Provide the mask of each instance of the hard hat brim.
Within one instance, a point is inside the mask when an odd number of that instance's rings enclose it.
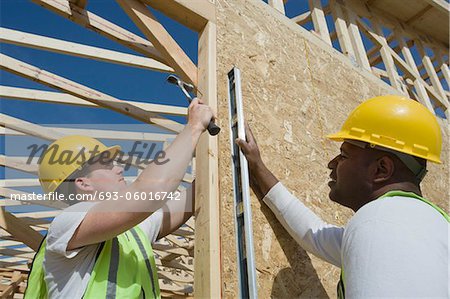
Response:
[[[353,140],[361,141],[376,145],[390,149],[396,151],[400,149],[393,147],[371,140],[369,142],[366,137],[357,138],[357,137],[349,135],[344,132],[337,132],[337,133],[326,135],[326,138],[337,142],[344,142],[346,139]],[[442,164],[442,161],[438,158],[434,157],[430,155],[425,156],[423,155],[411,155],[417,157],[422,158],[434,163],[441,164]]]

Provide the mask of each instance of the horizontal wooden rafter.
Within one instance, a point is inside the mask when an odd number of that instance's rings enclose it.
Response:
[[[16,217],[7,211],[2,207],[0,210],[0,227],[1,227],[13,235],[18,239],[31,248],[36,251],[39,247],[41,240],[42,242],[43,236],[35,231],[27,224],[22,220]]]
[[[6,28],[0,28],[0,41],[6,43],[29,47],[64,54],[118,64],[135,67],[164,72],[173,72],[174,70],[168,66],[154,59],[119,52],[97,47],[62,40],[38,35],[23,32]]]
[[[117,25],[102,18],[91,12],[70,4],[68,0],[31,0],[35,3],[69,19],[78,24],[101,34],[111,39],[148,57],[153,58],[165,64],[165,61],[160,54],[149,41]]]
[[[0,155],[0,166],[2,166],[32,174],[37,175],[38,173],[38,168],[37,164],[30,164],[26,163],[26,159],[22,159],[17,157],[7,157],[4,155]]]
[[[52,130],[57,131],[63,134],[68,135],[80,135],[87,136],[99,139],[106,139],[123,140],[136,141],[159,142],[165,142],[166,140],[175,138],[176,135],[166,134],[151,133],[141,132],[121,131],[107,130],[103,130],[88,128],[71,128],[49,127],[44,127]],[[22,136],[29,135],[9,128],[0,127],[0,135],[13,136]]]
[[[6,86],[0,86],[0,97],[18,100],[28,100],[52,103],[72,105],[90,107],[101,107],[96,104],[70,94],[64,93],[23,88]],[[165,105],[148,103],[133,101],[122,101],[124,102],[150,112],[161,114],[184,116],[187,115],[187,108],[183,107]]]
[[[65,136],[65,134],[30,122],[1,113],[0,116],[0,125],[26,134],[47,140],[51,140],[52,141]]]
[[[147,111],[96,90],[87,87],[31,65],[3,54],[0,54],[0,64],[1,68],[8,71],[35,81],[63,91],[103,107],[108,108],[144,122],[156,125],[174,132],[180,132],[184,127],[184,125],[162,117],[158,114]]]

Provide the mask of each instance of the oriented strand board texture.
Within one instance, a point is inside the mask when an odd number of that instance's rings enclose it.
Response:
[[[328,141],[323,137],[328,133],[336,131],[341,125],[348,113],[364,99],[379,95],[396,92],[370,74],[365,74],[355,68],[333,49],[323,50],[327,46],[311,34],[297,26],[259,0],[221,0],[217,2],[218,45],[218,114],[223,130],[219,136],[220,151],[219,164],[221,215],[221,229],[223,292],[225,298],[236,298],[238,290],[236,268],[235,235],[232,209],[233,203],[230,158],[230,146],[228,126],[227,73],[234,65],[241,69],[245,116],[252,128],[261,149],[264,160],[277,177],[301,200],[326,221],[340,225],[345,224],[352,212],[333,203],[328,199],[328,161],[337,154],[339,145]],[[336,298],[335,290],[340,270],[308,254],[300,248],[276,220],[270,210],[252,195],[254,241],[258,278],[259,298]],[[448,167],[432,165],[424,187],[425,194],[447,209],[449,175]],[[445,136],[444,165],[448,165],[448,127]]]

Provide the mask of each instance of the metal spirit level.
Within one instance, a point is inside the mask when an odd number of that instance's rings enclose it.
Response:
[[[243,113],[242,98],[240,76],[240,70],[235,67],[228,73],[229,107],[230,131],[232,162],[233,185],[234,195],[234,210],[236,233],[236,238],[238,261],[238,269],[240,298],[257,298],[256,275],[256,271],[254,259],[252,223],[252,218],[250,198],[249,175],[247,161],[245,157],[235,142],[236,137],[245,140],[245,127]]]

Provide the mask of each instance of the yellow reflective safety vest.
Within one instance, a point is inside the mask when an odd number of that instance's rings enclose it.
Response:
[[[154,256],[150,243],[146,234],[137,226],[110,240],[103,242],[97,253],[96,261],[92,270],[90,279],[83,298],[161,298]],[[24,297],[26,299],[44,299],[48,298],[48,291],[44,276],[43,262],[45,253],[46,241],[45,238],[34,259],[28,281],[28,285]]]
[[[414,193],[395,190],[396,191],[392,191],[388,192],[377,199],[380,199],[388,197],[400,196],[405,197],[411,197],[422,201],[428,204],[435,209],[450,223],[450,215],[446,214],[444,210],[437,206],[433,203],[426,199]],[[343,265],[342,264],[340,279],[337,286],[337,297],[340,299],[344,299],[345,297],[345,274]]]

